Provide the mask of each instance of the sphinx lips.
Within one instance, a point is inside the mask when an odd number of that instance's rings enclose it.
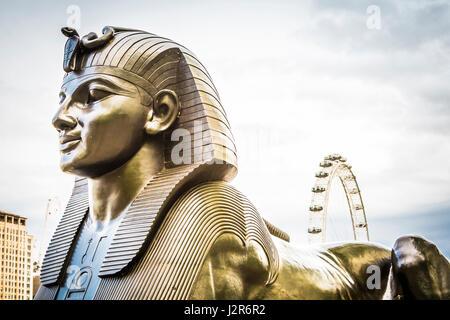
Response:
[[[72,150],[80,143],[81,139],[74,139],[76,140],[71,140],[67,142],[61,144],[60,147],[60,151],[63,152],[67,152]]]

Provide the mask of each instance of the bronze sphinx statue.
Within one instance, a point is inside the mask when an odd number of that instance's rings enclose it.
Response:
[[[35,299],[335,299],[450,298],[450,270],[448,261],[433,244],[420,237],[406,236],[398,239],[392,250],[373,243],[337,243],[301,249],[291,246],[285,233],[263,219],[248,199],[228,183],[237,174],[237,155],[232,133],[217,91],[206,69],[190,50],[172,41],[144,31],[106,26],[100,38],[92,32],[81,38],[74,29],[62,28],[67,38],[64,55],[65,75],[60,94],[60,106],[52,122],[60,135],[61,167],[63,171],[77,175],[72,195],[47,250],[41,272],[41,286]],[[369,286],[370,270],[376,267],[379,282]]]

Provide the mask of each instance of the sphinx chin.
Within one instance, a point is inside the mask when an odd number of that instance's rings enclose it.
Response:
[[[75,168],[74,164],[73,166],[73,162],[71,159],[67,159],[67,156],[61,156],[60,164],[60,168],[62,172],[68,173],[72,173],[72,172]]]
[[[83,167],[82,162],[86,157],[86,152],[79,152],[81,151],[76,149],[68,152],[62,153],[61,152],[60,161],[60,169],[64,172],[69,173],[73,173],[73,171],[80,167]]]
[[[61,156],[60,164],[60,168],[62,172],[74,175],[79,177],[86,178],[92,178],[99,175],[94,173],[96,172],[105,170],[96,166],[94,167],[83,164],[83,159],[79,159],[78,157],[67,155]]]

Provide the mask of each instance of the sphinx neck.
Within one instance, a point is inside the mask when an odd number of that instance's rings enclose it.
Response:
[[[123,214],[151,178],[153,176],[162,170],[164,161],[163,146],[161,139],[149,139],[131,159],[121,166],[99,177],[88,179],[89,199],[89,215],[96,231],[101,231],[105,229]]]

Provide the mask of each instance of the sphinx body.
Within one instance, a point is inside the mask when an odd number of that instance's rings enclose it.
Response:
[[[78,214],[80,233],[76,239],[74,251],[67,258],[71,261],[59,270],[63,281],[47,286],[43,284],[35,299],[375,299],[388,299],[401,297],[416,298],[448,298],[448,262],[431,243],[416,237],[404,237],[397,242],[419,241],[421,245],[420,251],[411,252],[398,244],[395,251],[373,243],[334,243],[313,247],[297,248],[291,245],[281,231],[264,221],[249,201],[234,188],[224,181],[213,181],[198,184],[179,196],[167,212],[140,255],[125,269],[112,275],[103,276],[128,259],[142,222],[130,223],[131,219],[119,221],[108,233],[96,234],[88,231],[89,220],[86,214],[87,196],[79,203]],[[86,181],[79,180],[73,192],[79,201],[85,191]],[[370,278],[373,274],[368,272],[373,265],[377,267],[378,285],[369,286]],[[56,252],[64,251],[64,243],[57,243]],[[71,212],[70,218],[77,221],[77,213]],[[393,260],[402,259],[407,262],[392,264]],[[145,208],[142,212],[150,213],[151,209]],[[133,232],[119,232],[129,229]]]
[[[63,282],[41,287],[37,298],[48,299],[314,299],[377,299],[382,297],[386,288],[390,265],[390,250],[376,245],[352,243],[324,247],[296,249],[285,240],[269,234],[279,232],[270,225],[271,231],[251,203],[233,187],[222,181],[200,183],[182,194],[169,209],[150,242],[139,257],[128,269],[110,276],[103,276],[121,262],[134,242],[117,242],[119,246],[110,245],[115,239],[111,234],[105,233],[95,236],[95,232],[89,230],[89,220],[85,210],[80,210],[80,232],[66,269],[61,268]],[[366,288],[366,267],[375,264],[381,267],[381,286],[373,291]],[[86,185],[80,180],[75,192],[80,198]],[[121,223],[135,232],[139,230],[139,224],[133,225]],[[112,232],[117,239],[121,228],[114,225]],[[131,232],[119,239],[136,239]],[[72,220],[76,219],[76,213],[71,213]],[[89,205],[84,202],[84,209]]]
[[[237,154],[230,126],[211,77],[193,53],[173,41],[140,30],[106,27],[101,37],[90,34],[80,39],[74,30],[65,29],[63,33],[69,38],[65,48],[62,102],[53,123],[61,135],[61,166],[63,170],[78,175],[70,201],[47,250],[41,272],[42,285],[35,298],[41,299],[373,299],[404,297],[441,298],[448,297],[449,262],[437,250],[410,245],[416,238],[405,238],[392,250],[372,243],[346,243],[301,249],[292,247],[286,234],[262,218],[248,199],[229,184],[237,172]],[[124,198],[118,210],[95,204],[103,200],[96,192],[101,181],[106,183],[100,187],[107,190],[108,184],[116,183],[119,187],[99,194],[113,201]],[[429,285],[425,288],[414,286],[411,272],[419,264],[423,280]],[[372,265],[378,270],[378,283],[373,287],[366,285],[371,275],[368,271]],[[435,275],[426,268],[439,265],[439,272]],[[103,211],[117,212],[101,221]],[[180,137],[185,143],[180,156]]]

